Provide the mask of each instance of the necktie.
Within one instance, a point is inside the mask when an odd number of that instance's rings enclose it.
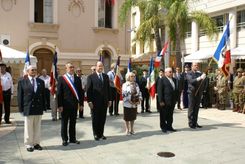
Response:
[[[100,77],[101,82],[103,82],[102,74],[99,74],[99,79]]]
[[[33,77],[32,79],[32,88],[35,93],[35,82]]]

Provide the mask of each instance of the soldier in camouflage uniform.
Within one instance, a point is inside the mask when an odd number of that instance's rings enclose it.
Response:
[[[216,87],[214,88],[218,94],[218,104],[217,108],[221,110],[225,110],[226,104],[227,95],[228,87],[228,81],[226,77],[224,75],[222,71],[221,70],[217,80]]]
[[[215,81],[215,77],[216,79],[215,73],[212,72],[212,67],[209,67],[207,75],[208,80],[209,78],[208,93],[208,102],[209,100],[208,105],[208,107],[211,108],[214,103],[215,105],[215,98],[214,100],[215,92],[214,94]]]
[[[243,68],[239,68],[238,70],[237,68],[237,75],[234,80],[233,85],[233,95],[235,107],[233,110],[233,112],[241,112],[239,113],[243,112],[244,98],[245,79],[242,75],[243,70],[241,69]]]

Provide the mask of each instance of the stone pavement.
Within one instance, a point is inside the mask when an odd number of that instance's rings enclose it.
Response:
[[[138,114],[135,124],[135,128],[136,134],[131,136],[126,136],[124,132],[124,123],[121,115],[117,117],[113,116],[107,116],[107,120],[105,129],[105,133],[107,140],[94,141],[92,133],[91,120],[88,107],[86,105],[85,110],[85,119],[77,119],[77,139],[81,141],[80,145],[70,145],[66,147],[61,146],[60,129],[60,121],[52,122],[50,116],[50,112],[44,113],[42,123],[42,140],[41,144],[45,150],[39,151],[27,152],[23,142],[23,117],[18,113],[12,113],[11,118],[14,123],[10,126],[3,124],[0,128],[0,164],[37,164],[70,163],[74,164],[78,163],[83,164],[123,164],[150,163],[192,164],[226,164],[230,163],[235,164],[242,164],[245,160],[245,114],[234,113],[230,110],[220,111],[216,109],[201,109],[199,116],[199,123],[204,128],[193,130],[187,127],[187,111],[176,110],[174,114],[174,122],[173,126],[179,131],[165,134],[160,131],[159,124],[159,114],[156,112],[150,113]],[[157,152],[171,152],[176,155],[171,158],[158,157]]]

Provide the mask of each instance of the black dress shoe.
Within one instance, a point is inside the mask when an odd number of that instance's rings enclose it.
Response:
[[[28,152],[33,152],[34,150],[34,148],[30,147],[28,148],[27,149]]]
[[[197,124],[196,127],[197,128],[201,128],[203,127]]]
[[[67,146],[68,144],[68,142],[67,141],[63,141],[62,144],[63,146]]]
[[[34,149],[42,151],[40,150],[44,149],[38,144],[37,143],[34,147]]]
[[[163,133],[167,133],[167,130],[166,129],[162,129],[162,130]]]
[[[101,138],[101,139],[106,140],[107,139],[103,134]]]
[[[177,130],[173,128],[168,128],[167,130],[169,131],[176,132]]]
[[[80,144],[80,141],[76,140],[72,141],[70,141],[70,143],[79,144]]]
[[[197,128],[194,126],[189,126],[190,128],[195,129]]]
[[[5,124],[11,124],[13,122],[10,121],[6,121]]]
[[[153,113],[149,110],[146,110],[146,112],[151,113]]]
[[[99,137],[98,136],[94,136],[94,138],[97,142],[99,139]]]

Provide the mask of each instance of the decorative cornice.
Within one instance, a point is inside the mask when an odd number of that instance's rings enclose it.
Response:
[[[119,32],[119,30],[118,29],[114,29],[101,27],[92,27],[92,28],[95,33],[104,32],[112,32],[110,33],[118,34]]]

